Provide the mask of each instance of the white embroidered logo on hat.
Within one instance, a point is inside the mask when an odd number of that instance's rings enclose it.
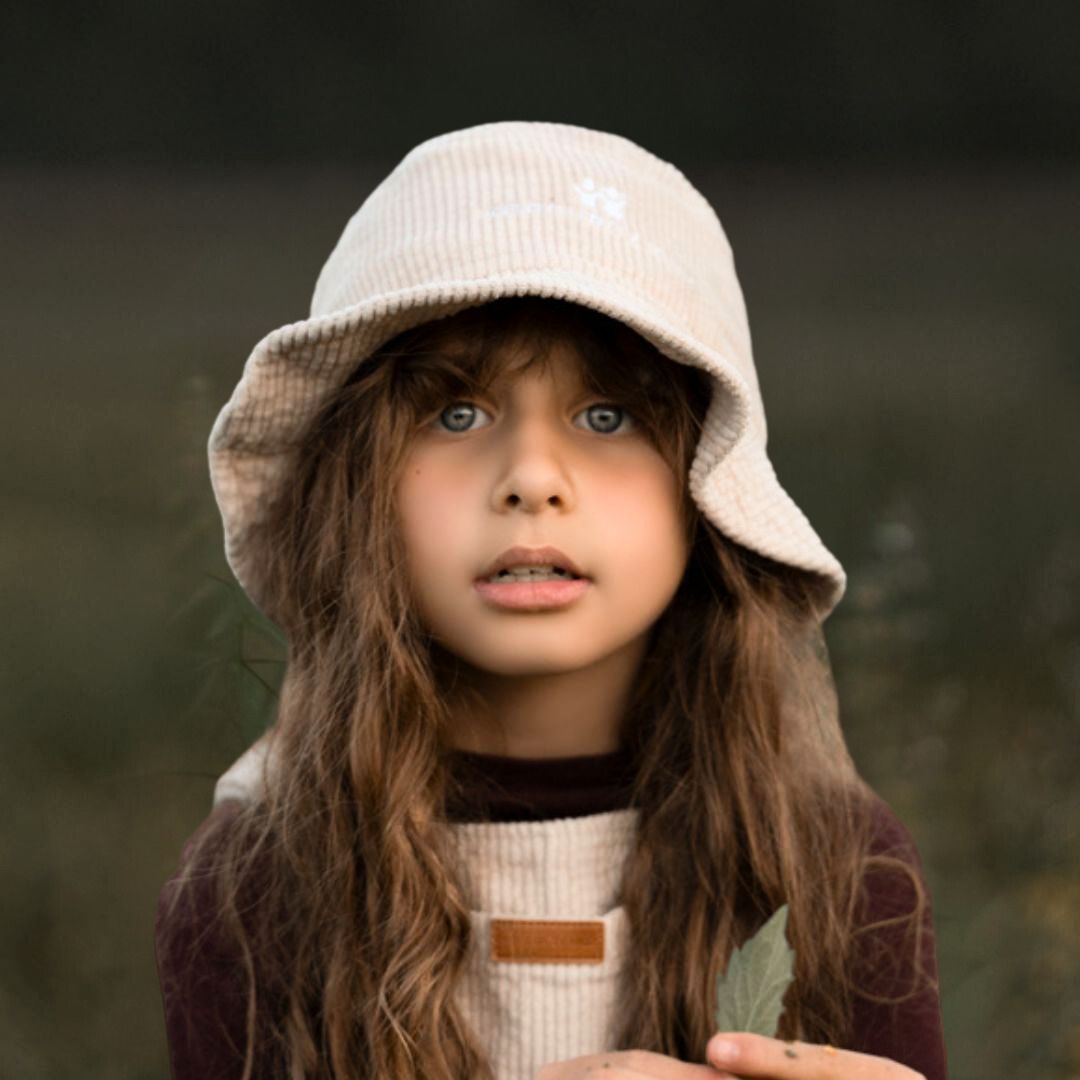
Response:
[[[611,186],[598,187],[595,180],[591,177],[586,176],[581,179],[575,187],[582,204],[586,209],[594,211],[598,208],[610,217],[619,220],[623,219],[626,202],[626,195],[618,189]]]

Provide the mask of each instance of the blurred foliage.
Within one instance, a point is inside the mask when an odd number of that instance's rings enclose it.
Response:
[[[171,627],[192,660],[192,672],[204,672],[204,677],[190,705],[190,712],[197,713],[227,701],[226,722],[232,726],[238,740],[243,746],[252,743],[272,721],[279,690],[286,666],[287,643],[282,631],[253,605],[234,577],[227,578],[209,573],[177,612]]]
[[[1080,738],[1080,479],[1075,418],[1080,404],[1080,330],[1074,293],[1080,270],[1078,175],[1069,171],[792,173],[715,167],[694,173],[730,234],[747,298],[778,476],[849,571],[849,592],[827,625],[846,733],[861,771],[912,828],[925,863],[936,915],[946,1032],[954,1078],[1080,1077]],[[271,718],[284,644],[238,589],[226,565],[207,469],[206,438],[252,347],[268,330],[303,316],[321,263],[378,172],[376,168],[236,173],[0,172],[2,308],[9,368],[0,433],[7,528],[0,533],[2,600],[0,766],[4,915],[0,937],[0,1075],[30,1079],[168,1075],[152,941],[154,901],[186,838],[208,811],[214,783]]]

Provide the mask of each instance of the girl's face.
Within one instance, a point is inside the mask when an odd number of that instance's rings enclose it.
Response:
[[[398,506],[409,575],[422,621],[443,647],[477,669],[505,676],[553,675],[580,669],[642,650],[649,630],[672,599],[690,556],[680,514],[678,479],[644,430],[618,402],[599,397],[585,385],[576,349],[564,343],[551,350],[547,364],[517,372],[505,371],[511,355],[500,355],[502,373],[483,397],[447,400],[416,435],[407,453],[398,491]],[[483,586],[492,564],[507,548],[559,548],[587,581],[577,584]],[[538,606],[538,594],[560,590],[575,597],[559,606]],[[503,606],[495,596],[517,593],[516,607]]]

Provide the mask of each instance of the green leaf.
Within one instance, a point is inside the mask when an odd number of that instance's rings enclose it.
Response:
[[[717,977],[717,997],[716,1030],[727,1032],[748,1032],[775,1037],[783,1008],[782,999],[793,978],[794,954],[787,941],[786,930],[788,907],[785,902],[770,918],[741,948],[734,948],[725,973]]]

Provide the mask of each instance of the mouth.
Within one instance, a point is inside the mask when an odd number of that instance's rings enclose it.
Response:
[[[549,546],[534,548],[515,546],[503,552],[482,572],[476,581],[498,584],[534,583],[538,582],[588,580],[570,556],[556,548]]]
[[[489,576],[478,579],[489,583],[506,584],[510,583],[583,580],[580,575],[575,575],[563,567],[553,564],[542,564],[528,567],[520,566],[503,569]]]
[[[497,609],[516,611],[540,611],[564,608],[572,604],[588,591],[592,583],[570,556],[557,548],[549,546],[534,548],[514,546],[501,553],[474,582],[474,587],[486,604]]]

